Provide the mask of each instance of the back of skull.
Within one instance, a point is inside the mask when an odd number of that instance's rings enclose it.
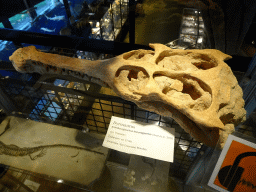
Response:
[[[246,116],[246,112],[244,108],[243,92],[238,83],[230,68],[224,61],[231,57],[217,50],[182,50],[172,49],[160,44],[151,44],[155,51],[143,50],[132,51],[124,54],[119,58],[122,64],[116,72],[114,85],[119,95],[134,102],[139,106],[147,110],[152,111],[165,116],[174,116],[173,112],[178,112],[184,115],[196,125],[202,132],[214,129],[218,130],[219,136],[221,139],[221,145],[223,145],[228,135],[234,131],[234,127],[245,120]],[[193,131],[186,128],[188,132]],[[195,139],[200,140],[200,138]]]

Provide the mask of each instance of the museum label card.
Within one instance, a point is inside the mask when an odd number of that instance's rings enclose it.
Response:
[[[144,156],[160,160],[169,162],[173,162],[174,145],[175,135],[175,128],[170,128],[162,127],[133,120],[126,119],[112,116],[111,121],[105,138],[102,146],[126,153]]]
[[[208,185],[217,190],[223,192],[230,192],[228,191],[236,192],[240,192],[244,191],[249,192],[256,192],[256,176],[255,172],[256,168],[256,144],[248,141],[239,137],[230,134],[223,149],[218,160],[210,179]]]

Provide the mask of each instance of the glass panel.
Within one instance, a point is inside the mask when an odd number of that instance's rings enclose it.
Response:
[[[160,126],[175,127],[176,131],[175,140],[176,140],[175,153],[176,153],[174,170],[179,169],[181,175],[187,172],[198,151],[201,147],[201,144],[195,141],[186,133],[181,129],[173,119],[166,119],[154,113],[143,110],[123,100],[116,100],[111,96],[116,96],[112,89],[102,88],[96,91],[94,85],[86,82],[74,82],[74,80],[67,80],[63,77],[57,77],[51,81],[35,80],[35,84],[30,83],[34,77],[32,76],[23,77],[28,74],[22,74],[15,71],[0,71],[3,78],[1,82],[7,94],[19,108],[17,114],[24,116],[36,121],[40,121],[70,127],[74,127],[79,124],[82,128],[87,127],[92,131],[106,134],[112,115],[154,124]],[[27,11],[22,12],[9,19],[15,30],[16,29],[39,33],[61,35],[84,37],[115,41],[127,18],[128,0],[119,0],[106,1],[100,5],[98,1],[83,1],[81,0],[69,1],[71,15],[70,22],[73,27],[68,27],[69,22],[65,8],[62,1],[54,0],[46,0],[35,6],[35,10],[37,17],[32,20]],[[203,32],[204,24],[201,17],[198,17],[198,22],[189,18],[184,19],[184,28],[180,31],[184,33],[184,41],[196,43],[196,38],[198,44],[203,43]],[[104,59],[106,55],[102,54],[83,51],[72,48],[68,49],[56,47],[49,47],[36,45],[41,51],[89,60]],[[0,60],[9,61],[9,57],[18,47],[11,42],[5,41],[0,41]],[[149,17],[144,21],[154,20],[155,29],[158,29],[159,25],[173,18],[176,14],[172,17],[161,18],[164,20],[158,20],[153,17]],[[14,79],[19,80],[21,84],[11,83],[7,79]],[[150,12],[153,5],[148,8],[145,3],[145,11]],[[90,95],[85,95],[92,90],[94,98]],[[105,95],[104,98],[98,97],[98,93]],[[177,23],[180,23],[181,17],[181,13],[179,19]],[[149,27],[147,31],[153,31]],[[150,38],[154,37],[149,33]],[[173,28],[177,25],[172,24]],[[25,47],[29,44],[23,44]]]

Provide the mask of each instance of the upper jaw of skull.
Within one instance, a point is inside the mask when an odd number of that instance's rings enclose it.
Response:
[[[174,50],[160,44],[149,44],[156,50],[138,50],[129,52],[108,60],[100,61],[91,61],[65,57],[52,54],[38,53],[34,47],[27,47],[17,50],[10,58],[14,65],[17,71],[23,72],[56,73],[63,75],[70,75],[97,83],[101,85],[106,85],[110,87],[120,96],[135,103],[140,107],[147,110],[152,111],[164,116],[172,117],[188,132],[198,140],[208,144],[210,146],[215,146],[218,139],[222,137],[222,145],[228,133],[231,133],[234,129],[234,125],[245,120],[246,111],[244,109],[244,102],[242,98],[242,91],[237,82],[230,68],[223,61],[231,57],[217,50]],[[214,135],[214,142],[208,140],[207,135]]]

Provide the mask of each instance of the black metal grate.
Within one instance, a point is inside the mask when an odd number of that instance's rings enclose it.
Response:
[[[172,127],[176,129],[175,142],[174,163],[171,164],[171,169],[170,173],[174,176],[179,178],[184,179],[202,144],[196,141],[187,133],[171,118],[163,117],[159,115],[139,108],[133,103],[122,99],[116,96],[111,89],[101,87],[92,83],[87,82],[71,81],[58,78],[49,82],[43,82],[39,80],[36,82],[21,81],[3,77],[0,82],[3,90],[9,98],[11,98],[15,106],[19,106],[13,113],[13,115],[37,121],[50,123],[80,129],[84,129],[88,128],[92,131],[104,134],[106,134],[112,116],[115,116],[153,124],[160,126]]]
[[[39,76],[33,73],[32,77],[17,72],[17,78],[2,76],[0,79],[0,87],[3,93],[15,107],[11,110],[12,115],[37,121],[49,123],[78,129],[83,131],[87,129],[99,133],[106,134],[112,116],[125,118],[153,124],[160,126],[172,127],[176,128],[175,139],[174,163],[171,164],[170,173],[173,176],[184,179],[198,152],[202,145],[196,141],[188,134],[173,120],[139,108],[134,103],[124,100],[119,97],[110,89],[101,87],[93,83],[71,77],[63,76]],[[89,21],[93,29],[91,38],[95,39],[112,40],[121,38],[120,31],[127,21],[129,5],[127,0],[121,0],[119,4],[115,1],[111,1],[109,10],[105,14],[98,17],[90,17]],[[83,51],[72,48],[48,47],[43,51],[57,54],[84,59],[93,60],[103,59],[111,57],[113,55],[102,54]],[[12,46],[8,44],[10,50],[14,51]],[[109,20],[109,22],[104,24],[104,20]]]

